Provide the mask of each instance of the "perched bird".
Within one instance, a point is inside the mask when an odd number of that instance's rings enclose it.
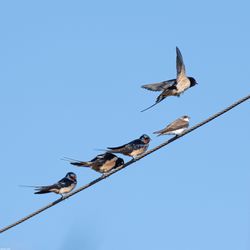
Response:
[[[176,79],[173,79],[157,83],[143,85],[142,88],[153,91],[162,91],[162,92],[157,98],[155,103],[149,107],[141,111],[143,112],[149,109],[157,104],[169,96],[178,96],[178,97],[185,91],[189,88],[194,86],[198,83],[196,81],[193,77],[190,77],[186,76],[186,72],[184,63],[182,55],[178,47],[176,47],[176,55],[177,53],[176,59],[176,63],[177,75]]]
[[[60,194],[63,198],[63,194],[65,194],[71,192],[75,187],[77,183],[77,177],[75,173],[71,172],[68,172],[65,177],[56,183],[52,185],[46,186],[25,186],[28,187],[34,187],[35,189],[35,193],[33,194],[43,194],[53,192],[57,194]]]
[[[144,153],[147,149],[149,145],[149,143],[151,139],[148,135],[144,134],[138,139],[132,141],[128,143],[118,147],[108,147],[109,150],[106,152],[113,153],[120,153],[125,155],[130,156],[134,158]]]
[[[93,159],[89,161],[85,162],[81,161],[70,162],[70,164],[81,167],[89,167],[94,170],[100,173],[106,173],[114,169],[120,167],[118,166],[124,165],[124,160],[111,153],[107,152],[106,153],[98,155]]]
[[[184,131],[189,127],[189,123],[190,117],[186,115],[183,116],[174,121],[168,125],[163,129],[152,133],[157,134],[159,135],[157,136],[171,134],[175,135],[179,135],[180,134]]]

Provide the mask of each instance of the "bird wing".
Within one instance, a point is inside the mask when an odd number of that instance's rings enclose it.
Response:
[[[105,154],[99,154],[101,155],[97,155],[96,157],[89,161],[83,161],[75,160],[72,162],[69,163],[76,166],[89,167],[90,167],[95,164],[99,164],[98,165],[105,161],[104,156],[105,158]]]
[[[106,153],[97,155],[97,156],[90,161],[85,161],[87,162],[76,160],[75,160],[72,162],[69,163],[76,166],[89,167],[97,166],[101,166],[108,160],[110,160],[117,156],[107,152]]]
[[[134,150],[139,148],[143,146],[145,146],[140,139],[135,139],[137,140],[134,140],[128,143],[118,147],[108,147],[109,150],[110,148],[110,152],[118,153],[122,153],[125,154],[130,153]]]
[[[108,152],[107,152],[104,154],[98,155],[93,162],[92,166],[94,169],[98,169],[98,168],[103,166],[106,162],[114,158],[115,156],[116,158],[116,156]]]
[[[182,55],[178,47],[176,47],[176,65],[177,75],[177,79],[181,78],[182,77],[186,77],[186,72],[184,63]]]
[[[78,160],[71,158],[67,157],[65,157],[61,159],[67,161],[72,165],[76,166],[89,167],[92,163],[92,161],[88,161],[86,162],[79,160]]]
[[[109,152],[118,153],[130,153],[131,151],[131,145],[129,144],[124,144],[124,145],[116,147],[108,147],[109,151]]]
[[[173,85],[176,81],[175,79],[170,79],[172,80],[164,81],[162,82],[149,84],[143,85],[141,87],[151,91],[163,91]]]
[[[97,157],[91,161],[93,161],[99,159],[97,160],[103,161],[110,160],[114,158],[115,157],[116,157],[114,154],[107,152],[106,153],[95,156]]]
[[[67,187],[71,185],[72,184],[72,180],[69,179],[65,177],[63,178],[52,186],[56,186],[60,188]]]
[[[78,161],[73,161],[75,162],[70,162],[71,165],[82,167],[87,167],[91,166],[92,162],[88,162]]]
[[[39,194],[48,193],[52,191],[53,190],[58,190],[62,187],[58,184],[60,183],[54,183],[56,184],[45,186],[39,186],[35,187],[35,192],[36,190],[35,194]]]

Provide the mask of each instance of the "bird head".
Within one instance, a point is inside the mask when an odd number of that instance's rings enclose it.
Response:
[[[144,134],[140,137],[140,139],[141,141],[146,144],[150,142],[151,139],[148,135]]]
[[[116,162],[116,167],[118,167],[124,165],[124,160],[122,158],[118,158]]]
[[[188,78],[190,81],[190,87],[192,87],[196,85],[197,84],[198,84],[195,78],[191,77],[188,77]]]
[[[67,178],[72,181],[76,181],[77,179],[77,178],[76,174],[72,172],[68,172],[66,176],[66,178]]]
[[[190,118],[189,116],[185,115],[181,117],[183,118],[182,119],[185,121],[189,122]]]

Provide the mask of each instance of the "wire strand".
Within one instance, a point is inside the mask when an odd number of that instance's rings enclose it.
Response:
[[[117,172],[134,163],[149,155],[158,150],[188,134],[193,131],[202,126],[203,126],[208,123],[227,112],[244,102],[250,99],[250,94],[245,97],[240,99],[226,108],[221,111],[217,113],[216,113],[203,121],[188,129],[180,135],[174,137],[166,141],[161,144],[150,150],[149,150],[140,156],[135,159],[133,159],[116,169],[108,173],[104,174],[100,177],[92,181],[85,185],[70,193],[62,198],[58,199],[51,203],[22,218],[19,220],[7,226],[0,229],[0,233],[2,233],[14,227],[35,216],[51,207],[52,207],[61,202],[82,191],[88,188],[109,177]]]

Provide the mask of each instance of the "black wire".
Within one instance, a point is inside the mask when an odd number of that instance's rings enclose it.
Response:
[[[180,135],[174,137],[166,141],[152,149],[147,151],[147,152],[140,156],[135,159],[131,160],[113,171],[106,174],[104,174],[100,177],[81,187],[67,195],[62,198],[58,199],[51,203],[26,216],[15,222],[7,226],[0,229],[0,233],[2,233],[12,228],[33,217],[40,213],[57,204],[86,189],[105,179],[110,176],[117,172],[134,163],[149,155],[163,147],[186,135],[191,132],[200,127],[206,124],[220,116],[239,105],[240,104],[250,99],[250,95],[247,96],[241,99],[219,112],[211,116],[205,120],[197,124],[184,132]]]

